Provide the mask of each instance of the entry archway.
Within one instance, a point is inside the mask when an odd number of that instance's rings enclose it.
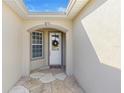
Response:
[[[49,28],[56,29],[65,33],[66,35],[66,45],[65,43],[66,47],[66,52],[65,50],[66,55],[65,59],[66,63],[66,73],[68,74],[72,74],[72,32],[69,28],[62,26],[61,26],[57,24],[50,24],[47,23],[43,24],[39,24],[31,27],[27,29],[26,28],[25,34],[27,34],[24,39],[24,43],[25,41],[26,45],[24,45],[24,51],[23,49],[24,53],[23,54],[25,55],[23,59],[24,59],[24,68],[23,66],[24,70],[25,71],[23,71],[25,76],[29,76],[30,72],[30,61],[31,63],[30,56],[30,33],[38,29],[44,29]]]
[[[56,24],[47,23],[46,21],[46,23],[33,26],[32,27],[27,29],[27,31],[31,32],[32,31],[39,29],[48,28],[57,29],[58,30],[66,33],[67,32],[72,30],[68,28],[67,27]]]

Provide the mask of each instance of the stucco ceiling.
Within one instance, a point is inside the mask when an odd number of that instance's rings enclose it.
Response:
[[[87,5],[87,3],[91,0],[70,0],[70,2],[67,8],[65,13],[34,13],[28,12],[28,11],[25,6],[23,0],[4,0],[6,4],[7,4],[21,17],[25,19],[34,19],[49,18],[62,18],[73,19],[77,14],[78,16],[78,14],[85,5]]]

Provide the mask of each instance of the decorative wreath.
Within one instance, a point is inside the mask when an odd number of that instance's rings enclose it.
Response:
[[[57,40],[53,40],[52,43],[53,46],[57,47],[59,43]]]

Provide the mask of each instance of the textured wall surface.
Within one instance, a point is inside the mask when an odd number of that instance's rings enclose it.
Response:
[[[73,27],[73,54],[73,63],[74,61],[73,67],[73,71],[75,76],[82,87],[86,92],[87,93],[120,93],[121,89],[120,63],[120,2],[116,0],[107,0],[103,5],[98,8],[93,12],[87,16],[84,17],[83,13],[82,13],[74,20]]]
[[[3,3],[3,16],[2,14],[3,18],[3,31],[2,35],[3,35],[2,41],[3,47],[3,93],[8,93],[8,91],[16,82],[21,76],[22,74],[22,29],[23,25],[22,24],[22,20],[10,9],[7,5]]]

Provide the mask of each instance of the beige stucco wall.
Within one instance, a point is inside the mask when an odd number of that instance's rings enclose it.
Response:
[[[116,0],[109,0],[94,12],[86,17],[82,20],[82,24],[83,24],[85,29],[87,32],[88,36],[94,47],[101,63],[117,68],[119,68],[121,67],[120,56],[120,24],[120,2]]]
[[[87,93],[121,93],[121,88],[120,63],[120,1],[118,0],[107,0],[103,5],[98,8],[93,12],[87,16],[84,16],[85,12],[80,13],[80,15],[74,20],[73,25],[73,52],[73,63],[74,61],[73,68],[73,72],[79,83],[86,92]],[[106,1],[104,0],[93,0],[96,1]],[[97,5],[96,3],[95,8]]]
[[[25,28],[25,30],[29,29],[38,25],[41,25],[45,23],[46,22],[48,22],[50,24],[55,24],[56,26],[56,24],[63,27],[70,29],[72,29],[72,21],[68,19],[58,18],[59,19],[55,18],[52,19],[51,17],[51,19],[47,18],[49,19],[45,18],[47,19],[35,20],[24,20]]]
[[[3,92],[1,93],[8,93],[8,91],[17,81],[21,76],[22,74],[22,29],[23,25],[22,24],[22,20],[7,6],[4,2],[2,6],[3,11],[2,15],[3,23],[2,22],[3,26],[2,25],[3,29],[3,33],[2,31],[3,39],[2,37],[3,54],[2,52],[3,56],[3,61],[2,59],[3,63],[2,65],[3,67],[3,81],[2,79],[3,83]]]

